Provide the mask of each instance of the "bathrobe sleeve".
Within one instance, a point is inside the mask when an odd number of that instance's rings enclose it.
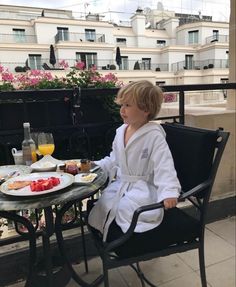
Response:
[[[154,184],[157,189],[157,193],[158,203],[168,198],[178,198],[181,188],[174,165],[173,159],[167,143],[163,134],[159,133],[156,137],[153,148],[151,158],[153,162],[154,172]]]
[[[95,163],[96,164],[102,168],[106,175],[106,176],[110,178],[110,182],[112,180],[116,173],[117,169],[117,143],[116,136],[115,138],[112,145],[112,150],[109,156],[107,156],[104,158],[98,161],[94,161]]]

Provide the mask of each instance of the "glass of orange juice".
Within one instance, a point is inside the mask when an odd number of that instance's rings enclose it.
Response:
[[[51,155],[54,151],[55,148],[54,141],[52,133],[39,133],[38,136],[38,149],[40,153],[40,154],[45,155]]]

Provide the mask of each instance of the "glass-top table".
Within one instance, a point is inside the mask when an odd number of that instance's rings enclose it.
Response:
[[[50,252],[50,237],[55,231],[55,218],[52,210],[54,206],[59,206],[59,210],[65,203],[75,202],[79,202],[94,195],[96,193],[106,184],[107,179],[104,172],[100,169],[96,171],[97,176],[92,183],[87,183],[84,185],[79,185],[74,183],[70,186],[60,190],[42,195],[22,197],[23,196],[11,196],[0,192],[0,216],[24,225],[27,231],[24,234],[29,241],[29,270],[25,286],[31,286],[35,287],[44,286],[65,286],[69,279],[65,279],[66,277],[70,278],[72,275],[66,263],[62,268],[58,274],[54,273],[52,269],[51,255]],[[29,219],[16,212],[22,210],[29,210],[31,209],[43,209],[45,217],[45,226],[42,232],[42,239],[45,261],[45,270],[46,272],[45,276],[38,276],[36,268],[36,244],[37,230]],[[81,282],[81,286],[90,286],[85,283]]]

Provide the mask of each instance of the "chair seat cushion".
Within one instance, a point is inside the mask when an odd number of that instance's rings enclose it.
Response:
[[[118,256],[123,258],[145,254],[151,252],[158,251],[170,246],[173,245],[185,242],[190,242],[194,240],[199,237],[200,231],[200,227],[199,221],[187,214],[179,208],[173,208],[165,211],[164,218],[160,226],[146,232],[140,233],[134,233],[128,241],[114,250]],[[114,220],[109,229],[107,240],[109,242],[114,240],[120,237],[123,233],[118,225],[117,225]]]

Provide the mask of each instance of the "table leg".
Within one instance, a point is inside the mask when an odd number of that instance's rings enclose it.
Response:
[[[61,224],[64,213],[74,204],[77,202],[75,201],[71,202],[69,202],[64,205],[60,210],[58,210],[55,222],[55,233],[56,233],[59,250],[61,254],[63,262],[66,264],[71,273],[72,278],[81,286],[84,287],[94,287],[99,285],[103,280],[103,275],[99,276],[96,280],[91,283],[88,283],[83,280],[75,271],[66,253],[65,248],[62,231],[62,224]]]
[[[45,222],[45,226],[42,231],[42,240],[44,260],[45,274],[45,275],[40,274],[36,274],[34,277],[34,281],[32,287],[43,287],[41,286],[53,287],[57,286],[58,287],[65,287],[71,278],[71,274],[68,270],[67,266],[65,265],[59,267],[60,269],[54,272],[54,270],[52,260],[52,255],[50,242],[50,238],[54,233],[54,221],[52,207],[46,207],[48,208],[44,208]]]
[[[24,225],[28,232],[29,248],[29,260],[28,275],[26,280],[25,287],[35,286],[33,284],[33,278],[35,273],[36,265],[36,235],[34,227],[32,223],[26,218],[12,212],[0,211],[0,217],[1,217],[20,223]]]

